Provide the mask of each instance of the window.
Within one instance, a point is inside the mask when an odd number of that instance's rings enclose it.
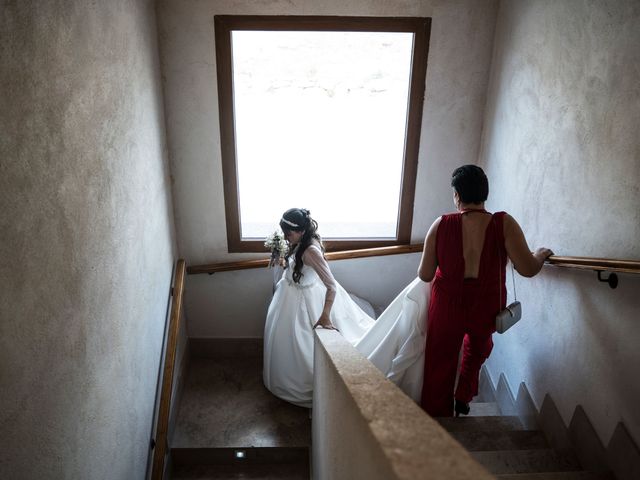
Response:
[[[276,228],[282,211],[292,207],[308,208],[319,225],[328,250],[407,244],[410,237],[427,58],[430,18],[215,16],[222,160],[228,243],[230,252],[264,251],[263,239]]]

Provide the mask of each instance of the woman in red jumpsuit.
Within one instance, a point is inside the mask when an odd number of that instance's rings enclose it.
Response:
[[[506,305],[505,268],[508,257],[522,276],[531,277],[539,272],[545,260],[553,252],[545,247],[531,253],[523,233],[517,222],[505,212],[489,213],[483,208],[489,190],[487,177],[481,168],[473,165],[464,165],[453,172],[451,183],[457,212],[441,216],[431,226],[426,237],[418,275],[424,282],[433,282],[429,306],[422,403],[423,409],[432,416],[449,416],[469,413],[469,403],[478,392],[478,377],[480,368],[493,348],[492,335],[495,330],[495,316]],[[454,387],[461,345],[463,354],[458,383],[454,393]]]

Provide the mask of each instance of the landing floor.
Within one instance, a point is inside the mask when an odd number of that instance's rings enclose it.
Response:
[[[310,447],[311,425],[308,409],[294,406],[275,397],[264,386],[262,380],[262,357],[253,356],[240,358],[191,358],[181,402],[172,448],[264,447]]]
[[[308,458],[311,439],[311,421],[308,409],[294,406],[275,397],[264,387],[262,380],[262,355],[240,353],[236,356],[228,355],[217,357],[192,357],[189,363],[171,447],[173,467],[172,480],[226,480],[241,479],[264,480],[305,480],[309,478],[309,463]],[[245,460],[236,460],[235,455],[236,450],[244,450]]]

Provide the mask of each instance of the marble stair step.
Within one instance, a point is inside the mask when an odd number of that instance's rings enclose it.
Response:
[[[470,452],[471,456],[473,457],[493,474],[550,472],[577,471],[582,469],[575,455],[568,453],[558,453],[551,449],[534,449],[532,450],[514,450]]]
[[[469,416],[500,416],[501,414],[500,410],[496,402],[472,402],[470,405],[470,411]]]
[[[243,479],[266,480],[306,480],[310,478],[309,457],[309,449],[305,447],[291,448],[275,447],[271,448],[171,448],[171,480],[202,480]],[[244,455],[239,459],[236,453],[241,450]]]
[[[496,478],[500,480],[616,480],[611,474],[605,473],[598,473],[583,471],[571,471],[569,472],[554,472],[534,473],[512,474],[507,474],[497,475]]]
[[[488,432],[495,431],[524,430],[524,427],[517,416],[468,416],[464,417],[437,417],[435,418],[445,430],[450,432],[469,431],[484,431]]]
[[[533,430],[512,430],[510,431],[456,431],[449,433],[469,451],[519,450],[545,449],[549,446],[541,431]]]
[[[223,465],[236,466],[265,464],[269,465],[280,464],[309,464],[309,449],[305,447],[299,447],[245,448],[239,447],[237,448],[171,448],[171,459],[173,467],[185,467],[203,465],[219,466]],[[242,457],[237,456],[237,452],[242,452]]]
[[[250,480],[310,480],[309,466],[300,464],[248,464],[246,465],[207,465],[185,466],[174,469],[170,477],[171,480]]]

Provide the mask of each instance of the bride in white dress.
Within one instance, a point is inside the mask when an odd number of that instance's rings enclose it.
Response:
[[[302,407],[311,407],[313,390],[313,329],[317,327],[336,329],[391,380],[417,402],[420,400],[424,355],[426,315],[429,292],[428,285],[417,278],[402,291],[376,321],[365,313],[334,278],[325,258],[316,223],[305,209],[289,209],[282,217],[280,225],[290,246],[282,279],[278,283],[267,314],[264,337],[264,384],[275,396]]]

